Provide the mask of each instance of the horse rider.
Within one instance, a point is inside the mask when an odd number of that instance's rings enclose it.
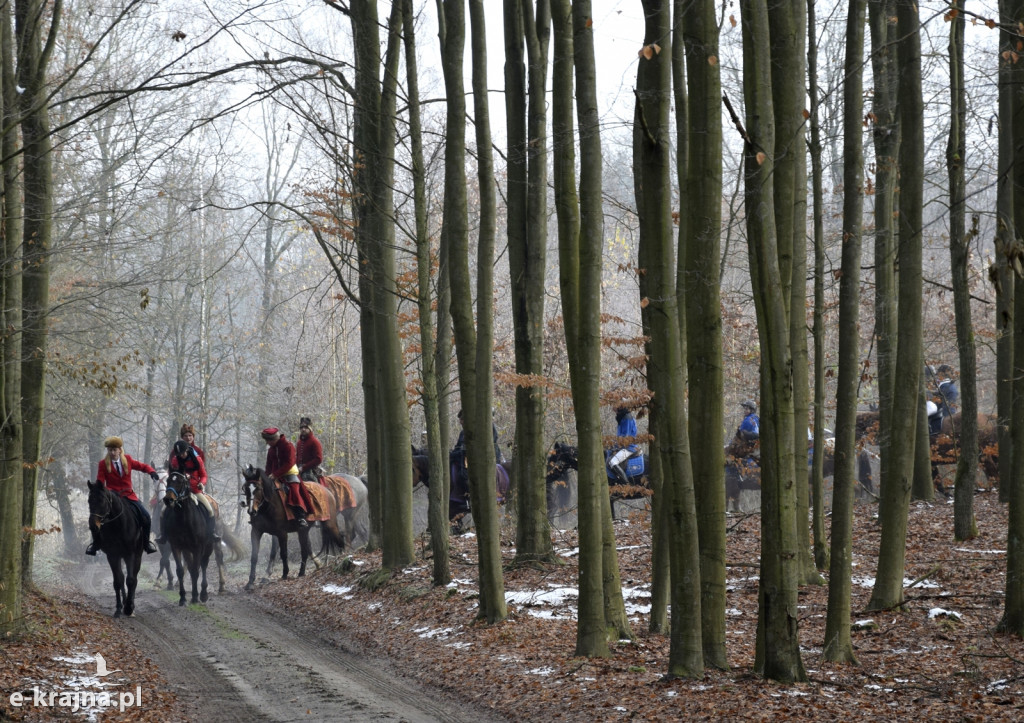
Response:
[[[457,415],[460,425],[460,430],[456,444],[452,451],[453,458],[457,454],[461,454],[462,459],[465,460],[465,423],[463,410],[460,408]],[[494,447],[496,464],[499,464],[505,460],[499,443],[498,432],[492,418],[492,438]]]
[[[628,408],[621,406],[614,411],[617,424],[616,436],[619,440],[619,444],[625,443],[624,446],[619,447],[608,457],[607,464],[609,470],[616,479],[623,485],[629,485],[629,478],[624,466],[627,460],[634,456],[640,451],[638,446],[632,441],[638,434],[635,418]]]
[[[205,511],[207,527],[214,542],[219,543],[221,538],[216,531],[216,517],[211,501],[205,493],[205,488],[207,481],[207,475],[204,462],[191,445],[183,439],[179,439],[173,446],[172,454],[168,462],[168,472],[177,472],[187,476],[192,494],[196,500]],[[161,535],[157,539],[157,544],[164,544],[166,540],[166,527],[161,519]]]
[[[296,462],[299,469],[300,480],[312,482],[319,482],[319,478],[323,476],[321,466],[323,462],[323,451],[321,443],[313,433],[310,417],[301,417],[299,424],[299,437],[295,445],[296,453]]]
[[[292,508],[300,528],[309,527],[306,519],[310,506],[306,498],[306,492],[298,476],[295,447],[277,427],[263,429],[261,436],[268,446],[265,470],[272,479],[285,483],[287,491],[286,504]]]
[[[104,458],[99,461],[96,479],[108,489],[118,494],[137,511],[146,553],[154,553],[158,550],[150,539],[151,516],[135,493],[132,485],[131,472],[135,470],[148,473],[155,482],[160,478],[152,466],[136,460],[124,453],[122,438],[112,435],[103,442],[107,452]],[[84,554],[95,556],[100,544],[97,530],[90,524],[90,531],[92,535],[92,540]]]
[[[187,423],[182,425],[180,429],[179,438],[187,443],[194,451],[197,457],[205,464],[205,453],[195,442],[195,430],[193,425]]]
[[[737,460],[743,460],[756,457],[759,438],[759,417],[757,413],[757,404],[751,399],[746,399],[739,404],[744,411],[744,417],[737,429],[733,439],[726,448],[726,455]]]
[[[935,393],[926,402],[926,411],[928,418],[929,433],[930,437],[935,437],[941,430],[943,417],[952,416],[957,412],[956,404],[959,398],[959,391],[957,381],[953,379],[954,371],[952,367],[947,364],[941,364],[936,371],[929,364],[925,368],[925,373],[935,387]]]

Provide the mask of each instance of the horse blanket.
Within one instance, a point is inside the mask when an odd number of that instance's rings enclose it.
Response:
[[[307,522],[325,521],[330,519],[330,506],[325,494],[329,493],[326,488],[318,483],[302,482],[312,506],[306,517]],[[275,479],[275,485],[286,513],[286,520],[296,520],[293,509],[287,504],[287,494],[286,483]]]
[[[318,482],[333,493],[338,504],[338,512],[358,507],[357,500],[349,482],[343,475],[333,475],[320,477]]]

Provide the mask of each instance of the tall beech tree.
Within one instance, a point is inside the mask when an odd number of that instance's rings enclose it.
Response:
[[[435,355],[434,325],[431,307],[431,251],[426,194],[426,177],[420,107],[413,0],[398,0],[402,3],[403,35],[405,52],[412,176],[413,182],[419,325],[421,377],[423,386],[422,396],[427,435],[429,474],[433,483],[429,488],[428,524],[433,562],[433,585],[438,586],[447,585],[451,579],[447,507],[450,487],[445,461],[446,455],[441,436],[439,380]]]
[[[408,564],[415,558],[412,530],[412,466],[403,361],[397,323],[395,236],[393,220],[395,101],[401,45],[402,2],[395,0],[386,28],[388,32],[387,49],[381,79],[380,32],[375,3],[353,3],[349,9],[353,34],[355,58],[355,120],[353,149],[358,159],[354,182],[357,190],[355,235],[361,262],[360,292],[370,292],[369,300],[362,294],[363,322],[370,325],[369,335],[364,331],[364,368],[376,369],[377,385],[367,399],[366,409],[375,408],[375,414],[367,414],[367,439],[379,434],[379,459],[369,469],[379,475],[370,483],[382,491],[382,567],[389,570]]]
[[[1009,419],[1012,457],[1017,460],[1021,459],[1024,448],[1024,276],[1021,272],[1024,260],[1018,235],[1024,224],[1024,104],[1024,66],[1016,57],[1016,47],[1019,40],[1016,30],[1024,20],[1024,3],[1019,0],[1004,0],[1000,4],[1002,27],[1012,29],[1000,54],[1001,61],[1005,63],[1006,103],[1000,103],[1000,133],[1010,136],[1007,152],[1012,184],[1008,206],[1012,206],[1012,223],[1008,237],[1000,249],[1010,270],[1009,276],[1014,288],[1012,293],[1013,303],[1012,319],[1001,319],[1012,331],[1012,367],[1009,379],[1001,381],[1009,384],[1013,394]],[[1024,468],[1015,464],[1008,480],[1001,477],[1002,486],[1006,487],[1009,504],[1008,517],[1006,590],[1004,611],[998,630],[1024,638]]]
[[[895,210],[895,193],[897,182],[897,155],[900,142],[900,128],[896,118],[898,71],[896,45],[895,0],[868,0],[872,71],[874,84],[871,110],[872,132],[875,160],[874,227],[874,311],[876,374],[879,410],[879,427],[877,438],[881,458],[880,483],[883,488],[890,474],[890,449],[893,398],[895,389],[895,363],[898,301],[897,296]]]
[[[726,532],[724,471],[722,324],[720,291],[721,257],[722,126],[720,107],[721,89],[718,25],[714,1],[674,2],[673,44],[674,74],[679,149],[685,149],[685,160],[678,160],[681,192],[678,293],[687,300],[680,307],[685,318],[690,448],[702,450],[700,454],[691,455],[699,539],[701,598],[701,628],[704,663],[722,669],[728,666],[725,647],[726,573]],[[681,62],[685,54],[685,81]],[[683,96],[685,82],[688,92]]]
[[[45,0],[18,0],[14,4],[16,63],[15,83],[19,100],[18,113],[22,138],[22,229],[21,364],[21,411],[24,470],[24,499],[22,505],[22,525],[32,530],[35,526],[35,510],[41,452],[46,380],[46,357],[48,345],[48,319],[50,300],[51,246],[53,231],[53,166],[49,103],[48,70],[55,46],[63,8],[63,0],[56,0],[52,5]],[[33,535],[25,535],[22,546],[22,578],[31,581]]]
[[[851,0],[848,9],[843,99],[844,190],[841,273],[839,299],[839,333],[838,376],[836,398],[836,429],[828,607],[823,655],[830,661],[855,662],[850,632],[853,504],[856,467],[856,431],[857,389],[860,378],[858,325],[860,302],[860,273],[863,227],[863,144],[861,128],[863,113],[863,58],[865,1]]]
[[[0,635],[16,632],[24,628],[25,620],[22,614],[22,518],[24,475],[22,462],[23,446],[21,416],[21,242],[21,217],[19,141],[16,125],[18,97],[16,91],[14,38],[9,11],[0,16],[0,99],[4,129],[11,129],[2,134],[3,165],[2,170],[2,204],[0,208],[0,238],[3,244],[4,263],[0,267],[0,299],[4,300],[0,313],[0,348],[2,352],[0,407],[0,556]]]
[[[554,558],[547,512],[545,478],[547,445],[544,436],[545,387],[543,380],[544,307],[547,241],[547,102],[548,52],[551,28],[549,0],[538,0],[535,11],[533,0],[504,0],[505,57],[505,92],[508,151],[507,230],[512,296],[512,316],[515,340],[516,386],[515,482],[517,519],[516,538],[516,559],[522,562],[551,562]]]
[[[792,219],[777,223],[776,208],[780,205],[792,212],[788,203],[777,203],[774,154],[776,149],[775,100],[771,32],[794,31],[795,25],[770,21],[766,0],[743,0],[740,5],[743,31],[743,86],[746,114],[746,127],[735,118],[744,140],[745,198],[748,256],[761,353],[760,378],[761,418],[761,532],[762,548],[759,591],[759,612],[755,669],[769,679],[795,681],[807,679],[799,651],[797,596],[799,565],[794,478],[795,446],[791,333],[789,318],[789,265],[780,253],[788,246],[778,238],[784,229],[792,229]],[[772,13],[794,14],[795,4],[774,5]],[[803,85],[799,73],[783,81]],[[792,177],[778,181],[792,184]]]
[[[899,64],[898,113],[901,136],[899,155],[898,302],[899,311],[892,415],[889,440],[891,461],[888,478],[883,478],[879,511],[881,534],[876,582],[868,605],[869,609],[889,609],[902,603],[907,520],[914,461],[915,428],[920,401],[919,382],[922,366],[922,213],[924,151],[923,106],[921,84],[920,24],[917,4],[909,0],[897,0],[898,60]]]
[[[669,110],[671,94],[671,54],[665,46],[671,43],[671,0],[644,0],[645,26],[644,44],[638,66],[633,133],[633,173],[639,223],[639,253],[641,306],[651,338],[647,380],[654,395],[651,402],[663,477],[661,487],[673,532],[670,542],[672,617],[669,674],[696,678],[704,673],[700,607],[701,601],[699,544],[684,395],[686,377],[675,280],[676,264],[672,230],[670,177],[672,162]]]
[[[972,231],[968,233],[966,227],[966,188],[965,167],[967,154],[966,133],[967,108],[964,81],[964,38],[966,21],[964,0],[953,0],[950,24],[949,53],[951,114],[946,156],[950,201],[950,230],[949,237],[957,346],[959,351],[961,406],[961,426],[958,439],[959,453],[955,482],[954,521],[954,534],[957,540],[971,539],[978,534],[973,505],[978,454],[977,383],[977,361],[971,313],[968,275],[970,244],[978,230],[978,219],[975,215]]]

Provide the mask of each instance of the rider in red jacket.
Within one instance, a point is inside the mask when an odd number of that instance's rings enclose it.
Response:
[[[286,503],[292,508],[300,527],[308,527],[306,519],[309,509],[309,504],[305,498],[306,492],[299,479],[295,448],[292,444],[278,428],[272,427],[263,430],[261,434],[268,446],[266,464],[266,473],[275,479],[287,484],[287,494]]]
[[[103,442],[108,454],[98,463],[97,481],[101,482],[106,488],[118,494],[136,509],[139,515],[144,543],[144,550],[148,553],[156,553],[157,549],[150,539],[151,519],[150,515],[135,493],[132,485],[131,472],[136,470],[148,473],[155,482],[159,479],[155,469],[149,465],[134,459],[123,452],[123,443],[121,437],[111,436]],[[92,535],[92,541],[85,551],[86,555],[95,555],[99,546],[97,531],[90,523],[90,531]]]
[[[300,480],[315,482],[319,481],[317,470],[323,463],[323,450],[321,444],[312,431],[310,418],[303,416],[300,420],[300,436],[296,443],[296,456]]]
[[[191,492],[205,511],[208,529],[215,544],[220,542],[221,538],[216,531],[216,517],[211,502],[204,493],[207,480],[207,476],[204,463],[195,450],[186,440],[177,440],[174,445],[168,464],[168,472],[177,472],[188,476]],[[157,539],[157,544],[162,544],[166,541],[167,527],[164,518],[161,525],[161,535]]]

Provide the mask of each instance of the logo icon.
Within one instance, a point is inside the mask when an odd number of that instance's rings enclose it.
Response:
[[[101,678],[105,677],[111,674],[121,672],[120,669],[110,670],[108,671],[105,659],[98,651],[95,655],[96,669],[96,677]]]

